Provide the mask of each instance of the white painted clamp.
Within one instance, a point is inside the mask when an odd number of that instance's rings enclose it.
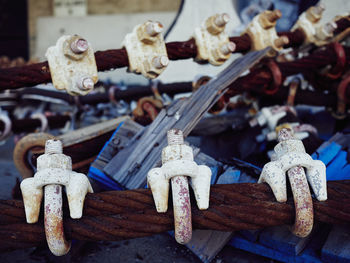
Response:
[[[92,91],[96,82],[98,81],[97,68],[93,50],[90,44],[84,39],[76,35],[72,36],[66,35],[59,38],[55,46],[49,47],[45,55],[48,60],[52,81],[55,88],[59,90],[66,90],[71,95],[85,95]]]
[[[331,22],[321,26],[320,21],[322,17],[322,14],[325,9],[322,4],[320,4],[311,7],[304,12],[300,15],[297,21],[292,28],[292,32],[298,29],[302,30],[305,36],[304,44],[313,43],[319,46],[325,44],[331,40],[333,36],[333,32],[337,27],[336,23]]]
[[[280,142],[274,147],[275,155],[275,159],[264,166],[258,182],[261,183],[266,182],[271,188],[275,197],[278,202],[287,202],[286,172],[288,175],[293,194],[296,211],[296,216],[295,223],[292,230],[295,235],[302,237],[309,235],[313,226],[313,211],[311,194],[307,183],[308,181],[316,197],[319,201],[323,201],[327,200],[326,168],[323,162],[318,160],[313,160],[305,151],[303,143],[299,140],[294,139],[290,129],[283,128],[279,133],[278,138]],[[304,170],[306,170],[306,176]]]
[[[266,123],[270,131],[275,129],[279,120],[285,116],[286,116],[287,112],[288,111],[296,115],[296,113],[293,107],[287,106],[274,106],[272,107],[265,107],[261,109],[261,111],[257,117],[251,121],[251,126],[256,126],[254,125],[259,124],[259,126],[264,126]]]
[[[281,51],[284,45],[289,43],[289,39],[285,36],[279,37],[278,36],[275,28],[276,22],[282,15],[280,11],[276,10],[272,11],[267,10],[255,16],[242,34],[248,34],[252,41],[252,45],[251,50],[261,50],[267,47],[272,47],[273,51],[268,55],[272,56],[276,54],[276,51]]]
[[[128,57],[129,65],[129,71],[139,74],[151,79],[158,77],[165,69],[168,65],[169,61],[164,40],[162,33],[163,29],[163,25],[161,23],[152,21],[148,21],[143,24],[138,25],[134,28],[132,32],[126,35],[122,44],[126,49]]]
[[[178,243],[185,244],[191,240],[192,235],[191,208],[187,177],[191,178],[190,182],[194,192],[198,207],[201,211],[209,207],[210,182],[211,178],[211,171],[209,167],[204,165],[197,165],[193,159],[193,152],[191,147],[184,144],[182,130],[173,129],[168,132],[168,146],[163,149],[162,154],[162,168],[154,168],[149,171],[147,177],[148,186],[151,188],[157,212],[162,213],[166,212],[168,208],[169,180],[171,180],[173,197],[175,232],[175,238]]]
[[[213,65],[217,66],[221,65],[230,58],[231,54],[235,49],[236,47],[234,43],[230,41],[228,36],[225,31],[225,27],[229,20],[229,15],[225,13],[221,14],[217,14],[208,18],[200,27],[195,28],[194,33],[194,38],[196,43],[197,49],[197,54],[196,61],[207,61]]]
[[[38,220],[43,193],[43,187],[45,192],[44,202],[45,232],[48,245],[52,253],[57,256],[61,256],[67,254],[70,249],[70,242],[66,241],[63,230],[62,192],[62,185],[66,187],[66,191],[68,199],[70,214],[71,218],[78,219],[82,217],[84,200],[87,193],[92,193],[93,191],[89,181],[85,175],[72,171],[72,162],[70,157],[63,154],[61,141],[57,140],[47,140],[45,146],[45,153],[37,158],[37,172],[33,177],[24,179],[20,186],[22,192],[24,204],[27,223],[36,223]]]

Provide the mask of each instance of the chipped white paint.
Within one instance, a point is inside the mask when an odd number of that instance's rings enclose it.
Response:
[[[70,216],[75,219],[81,218],[85,196],[88,192],[90,193],[94,192],[86,176],[83,174],[72,171],[72,162],[70,157],[63,154],[61,141],[57,140],[47,140],[45,147],[45,153],[37,158],[37,173],[31,178],[24,179],[20,185],[23,197],[24,204],[27,223],[37,223],[43,194],[43,187],[45,194],[44,206],[45,224],[45,231],[48,244],[52,253],[57,256],[65,255],[70,250],[70,242],[65,241],[63,230],[62,193],[62,186],[65,186],[69,204]]]
[[[50,69],[51,76],[54,87],[59,90],[66,90],[71,95],[85,95],[92,91],[95,83],[98,81],[97,68],[93,49],[89,43],[84,39],[76,35],[72,36],[65,35],[59,38],[55,46],[49,47],[45,55],[47,57]]]
[[[162,168],[154,168],[149,171],[147,177],[148,186],[151,188],[157,212],[162,213],[166,212],[168,207],[169,181],[171,178],[173,196],[175,231],[175,238],[178,243],[185,244],[190,241],[192,233],[191,212],[190,198],[188,188],[187,177],[190,177],[190,182],[195,194],[195,196],[199,209],[203,210],[209,208],[209,200],[211,172],[210,168],[204,165],[197,165],[194,161],[192,148],[184,144],[182,130],[173,129],[168,132],[168,146],[163,149],[162,154]]]
[[[265,48],[270,46],[274,49],[270,55],[275,55],[276,51],[281,51],[284,45],[288,43],[288,38],[282,37],[278,37],[277,33],[275,28],[276,22],[281,16],[281,12],[278,10],[270,11],[266,10],[253,18],[251,22],[247,27],[243,34],[248,34],[252,41],[252,50],[261,50]]]
[[[163,29],[163,25],[161,23],[152,21],[148,21],[143,24],[136,25],[132,32],[126,35],[122,44],[126,49],[128,55],[129,65],[129,70],[135,73],[141,74],[147,78],[151,78],[152,79],[158,77],[165,69],[168,65],[169,61],[164,40],[162,33]]]
[[[229,15],[225,13],[221,14],[217,14],[210,17],[199,27],[195,28],[194,33],[194,38],[196,43],[197,49],[197,54],[196,61],[207,61],[213,65],[217,66],[221,65],[230,58],[231,54],[235,49],[235,44],[229,41],[229,37],[225,31],[225,27],[229,20]]]
[[[305,151],[303,143],[299,140],[293,138],[291,129],[282,128],[279,134],[278,138],[280,142],[274,148],[275,155],[274,160],[268,163],[264,166],[258,182],[261,183],[266,182],[271,188],[278,202],[287,202],[286,173],[288,174],[292,189],[296,210],[296,221],[293,229],[293,233],[299,236],[304,237],[308,235],[312,230],[313,222],[312,201],[311,196],[307,182],[308,181],[316,197],[319,201],[323,201],[327,200],[326,169],[324,163],[318,160],[313,160]],[[306,178],[304,170],[306,170]]]

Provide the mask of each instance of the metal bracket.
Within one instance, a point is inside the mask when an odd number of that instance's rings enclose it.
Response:
[[[167,135],[168,141],[168,146],[162,149],[162,168],[154,168],[149,171],[147,177],[148,186],[151,188],[156,208],[158,213],[166,212],[168,207],[169,181],[171,179],[173,197],[175,232],[175,238],[178,243],[185,244],[191,240],[192,234],[191,209],[188,185],[188,180],[186,176],[191,177],[191,185],[194,191],[197,204],[199,209],[203,210],[209,208],[209,200],[210,188],[211,172],[210,168],[204,165],[197,165],[193,160],[193,153],[192,148],[184,144],[183,134],[181,130],[173,129],[168,131]]]
[[[122,45],[126,48],[127,53],[129,62],[129,70],[134,73],[141,74],[147,78],[153,79],[159,76],[165,69],[169,62],[165,44],[163,36],[161,33],[163,30],[163,25],[158,22],[148,21],[143,24],[138,25],[134,28],[132,32],[126,35]]]
[[[281,11],[278,10],[270,11],[267,10],[254,17],[243,34],[248,34],[252,41],[252,50],[261,50],[270,46],[274,49],[267,55],[272,56],[276,55],[276,52],[283,50],[283,46],[289,43],[289,39],[284,36],[278,37],[275,27],[277,21],[282,15]]]
[[[47,140],[45,146],[45,154],[41,155],[37,160],[37,173],[32,177],[23,180],[20,186],[22,192],[24,204],[27,223],[36,223],[38,220],[43,193],[43,187],[45,193],[44,202],[45,232],[48,245],[52,253],[57,256],[61,256],[67,254],[70,249],[70,242],[66,241],[64,236],[63,225],[62,196],[62,185],[66,187],[66,191],[68,199],[70,214],[71,218],[78,219],[82,217],[83,207],[85,196],[88,192],[92,193],[93,191],[89,181],[84,174],[78,173],[72,171],[72,162],[70,157],[63,154],[61,141],[57,140]]]
[[[47,57],[50,69],[51,76],[54,87],[59,90],[66,90],[71,95],[85,95],[92,91],[96,82],[98,81],[97,68],[93,50],[90,44],[84,39],[76,35],[72,36],[65,35],[59,38],[55,46],[49,47],[45,55]]]
[[[229,38],[225,31],[225,26],[228,22],[230,18],[229,18],[228,14],[225,13],[221,14],[217,14],[208,18],[202,26],[195,28],[194,34],[194,38],[196,43],[197,49],[197,54],[196,61],[207,61],[213,65],[217,66],[221,65],[230,58],[231,54],[235,49],[235,44],[229,40]]]

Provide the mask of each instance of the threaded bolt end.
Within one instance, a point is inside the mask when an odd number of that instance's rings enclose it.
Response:
[[[47,140],[45,144],[45,154],[62,154],[63,150],[62,142],[59,140],[54,139],[52,140]]]
[[[226,25],[229,21],[230,20],[230,16],[226,13],[222,13],[224,14],[221,14],[217,16],[216,17],[214,21],[214,22],[218,27],[222,27]]]
[[[183,132],[181,130],[177,129],[172,129],[168,131],[167,134],[168,145],[179,145],[184,144]]]
[[[146,27],[146,31],[149,36],[153,37],[159,34],[163,31],[163,25],[161,23],[157,22],[153,22],[149,23]]]
[[[294,137],[293,131],[291,129],[287,128],[284,128],[280,130],[278,134],[278,141],[280,142],[285,141],[291,139],[295,138]]]

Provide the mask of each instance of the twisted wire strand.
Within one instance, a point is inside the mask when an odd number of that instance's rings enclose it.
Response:
[[[102,240],[117,240],[148,236],[173,229],[173,216],[170,203],[167,213],[157,213],[154,204],[151,191],[146,189],[123,191],[113,191],[87,195],[84,207],[84,216],[78,220],[70,219],[66,201],[64,204],[64,227],[67,238],[71,239],[97,241]],[[271,190],[266,184],[258,184],[244,183],[242,184],[220,185],[211,186],[210,205],[208,210],[198,210],[192,195],[191,201],[193,225],[193,229],[207,229],[223,231],[233,231],[245,229],[258,229],[266,227],[294,223],[294,204],[290,196],[287,203],[280,203],[276,202]],[[45,237],[42,220],[35,224],[26,224],[23,203],[17,200],[2,200],[0,204],[0,250],[4,250],[35,246],[45,241]],[[328,182],[328,200],[324,202],[314,201],[315,220],[333,224],[343,224],[350,225],[350,181]]]

